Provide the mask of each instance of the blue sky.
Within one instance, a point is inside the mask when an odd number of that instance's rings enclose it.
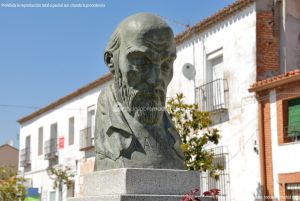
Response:
[[[103,51],[110,35],[121,20],[130,15],[139,12],[149,12],[157,14],[166,18],[176,34],[184,30],[184,27],[175,22],[192,25],[209,16],[220,9],[235,1],[233,0],[190,0],[186,1],[162,0],[86,0],[82,1],[74,0],[58,0],[54,1],[34,0],[29,1],[5,0],[0,0],[0,37],[0,145],[10,139],[14,141],[15,146],[18,147],[18,140],[19,126],[16,121],[20,118],[33,112],[38,108],[42,107],[96,79],[108,71],[103,62]],[[62,3],[69,4],[76,3],[105,4],[103,8],[4,8],[5,3],[25,4],[32,3]]]

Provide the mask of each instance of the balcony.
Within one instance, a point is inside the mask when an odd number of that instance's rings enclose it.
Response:
[[[30,147],[26,148],[25,148],[21,150],[21,154],[20,158],[21,156],[20,163],[21,167],[26,167],[30,165],[31,165],[31,160]]]
[[[45,142],[44,154],[45,160],[49,160],[54,159],[58,157],[57,146],[57,138],[53,139],[51,139]]]
[[[93,130],[91,127],[87,127],[87,128],[81,130],[80,133],[80,151],[82,151],[90,149],[94,147],[94,139],[92,134]]]
[[[228,108],[228,92],[229,92],[227,80],[225,79],[217,79],[213,81],[205,84],[195,89],[196,97],[196,102],[199,106],[200,110],[204,112],[208,112],[212,113],[227,110]]]

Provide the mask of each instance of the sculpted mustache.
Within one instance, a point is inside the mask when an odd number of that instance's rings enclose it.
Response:
[[[159,96],[159,97],[163,96],[164,92],[164,90],[162,89],[153,89],[155,90],[147,91],[138,91],[135,95],[139,96],[143,95],[141,96],[151,96],[149,97],[154,96]]]

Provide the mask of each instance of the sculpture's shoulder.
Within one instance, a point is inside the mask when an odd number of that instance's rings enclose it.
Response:
[[[97,114],[96,114],[98,119],[96,123],[98,122],[100,128],[102,128],[103,132],[108,135],[112,135],[112,133],[116,133],[120,134],[124,136],[128,136],[132,134],[132,132],[128,125],[123,113],[122,112],[119,104],[116,100],[114,93],[113,85],[110,85],[103,89],[103,91],[99,94],[98,103],[98,107]]]
[[[99,104],[103,104],[105,103],[107,99],[112,99],[110,98],[112,95],[112,86],[110,85],[108,85],[104,87],[100,92],[98,98],[98,104],[101,103]]]
[[[110,108],[111,110],[112,105],[114,102],[114,98],[112,92],[112,86],[110,85],[106,86],[101,90],[101,91],[98,97],[97,106],[97,115],[104,114],[104,115],[109,113]]]
[[[176,129],[172,119],[167,111],[164,111],[164,123],[166,124],[165,126],[167,129],[172,135],[175,139],[176,141],[180,138],[179,134]]]
[[[99,160],[101,159],[108,158],[112,160],[115,160],[120,157],[123,152],[130,146],[132,140],[131,137],[131,131],[126,123],[122,120],[122,112],[118,109],[118,105],[113,94],[112,88],[113,86],[109,85],[103,89],[100,93],[98,98],[96,118],[95,137],[95,147],[96,155]],[[99,167],[104,165],[105,164],[98,164],[96,168],[98,170],[103,169]]]
[[[174,124],[172,119],[167,111],[165,111],[164,114],[164,121],[166,125],[168,132],[169,133],[170,133],[175,142],[174,143],[174,148],[178,156],[182,159],[184,159],[184,155],[181,148],[181,144],[182,144],[180,136]]]

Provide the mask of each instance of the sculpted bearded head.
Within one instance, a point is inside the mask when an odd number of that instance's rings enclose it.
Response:
[[[109,41],[104,54],[104,59],[106,64],[114,76],[114,86],[116,93],[117,100],[126,108],[127,112],[142,124],[152,125],[157,123],[161,120],[165,103],[167,87],[173,76],[173,63],[176,57],[176,53],[174,37],[172,30],[162,19],[154,15],[146,13],[140,13],[129,17],[122,21],[113,33]]]

